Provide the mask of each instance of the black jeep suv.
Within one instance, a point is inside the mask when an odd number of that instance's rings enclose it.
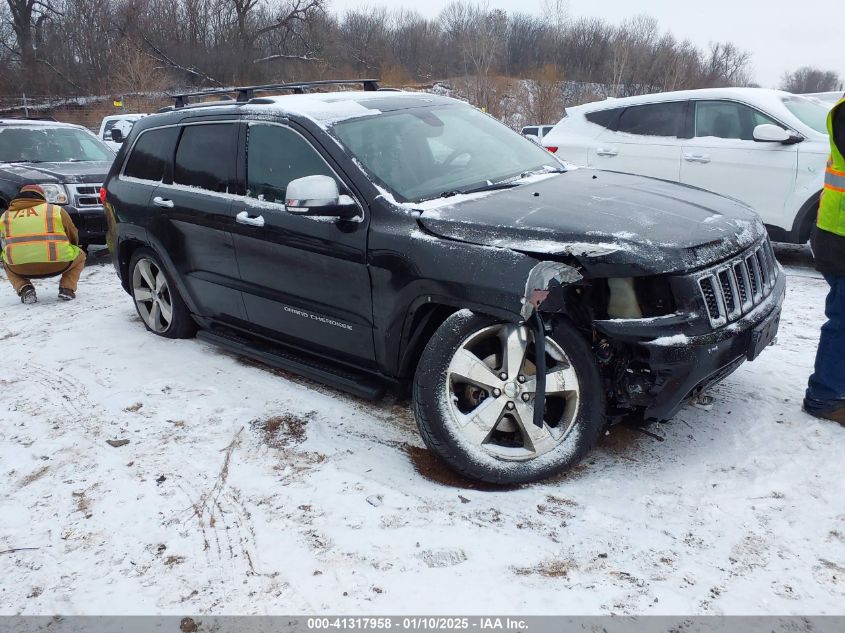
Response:
[[[148,329],[167,338],[198,335],[225,348],[300,373],[361,396],[378,397],[386,387],[410,390],[421,435],[429,448],[454,469],[473,478],[500,483],[532,481],[569,468],[592,448],[607,424],[630,414],[646,420],[670,418],[686,400],[756,357],[775,337],[786,285],[760,219],[744,205],[698,189],[630,175],[568,168],[548,152],[465,103],[429,94],[380,91],[365,91],[259,97],[242,88],[237,101],[177,107],[138,121],[120,152],[105,184],[110,247],[119,276]]]
[[[44,188],[50,202],[60,205],[67,210],[79,231],[81,246],[105,243],[106,225],[100,197],[100,189],[114,158],[114,153],[95,136],[83,127],[51,121],[19,119],[0,119],[0,212],[6,209],[9,202],[24,184],[39,184]]]

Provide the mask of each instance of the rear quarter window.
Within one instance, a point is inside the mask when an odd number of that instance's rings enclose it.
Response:
[[[585,118],[591,122],[606,128],[612,128],[622,109],[618,108],[614,108],[612,109],[602,110],[586,113]]]
[[[124,170],[124,175],[129,177],[156,182],[163,181],[167,167],[173,155],[178,128],[173,127],[169,128],[152,129],[141,134],[131,151]]]

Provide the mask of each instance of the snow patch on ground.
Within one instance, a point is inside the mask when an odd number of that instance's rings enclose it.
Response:
[[[510,490],[494,490],[464,482],[440,468],[424,450],[406,402],[369,403],[232,356],[198,340],[166,340],[146,332],[109,264],[92,263],[84,270],[76,302],[57,301],[55,280],[37,281],[40,303],[23,307],[4,281],[0,289],[0,333],[4,354],[0,416],[0,550],[28,548],[2,554],[1,614],[367,613],[788,614],[845,614],[845,500],[841,457],[845,428],[809,417],[799,410],[821,325],[826,283],[805,264],[785,269],[790,278],[778,343],[713,389],[710,411],[687,406],[670,422],[652,428],[665,442],[616,426],[578,468],[554,480]],[[130,440],[116,448],[106,441]]]

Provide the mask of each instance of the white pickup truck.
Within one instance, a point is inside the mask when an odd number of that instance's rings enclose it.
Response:
[[[131,130],[136,121],[146,116],[146,113],[138,113],[136,114],[129,114],[111,115],[104,117],[101,123],[98,135],[104,143],[116,152],[120,149],[120,144],[116,143],[112,140],[111,131],[116,126],[120,127],[124,137],[125,138]]]

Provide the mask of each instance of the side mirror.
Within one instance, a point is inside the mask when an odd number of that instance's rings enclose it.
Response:
[[[314,175],[293,180],[288,185],[286,191],[286,211],[292,214],[350,219],[359,215],[360,211],[356,202],[349,195],[340,195],[337,184],[333,177],[321,175]]]
[[[115,127],[110,130],[111,137],[113,142],[118,143],[123,143],[125,139],[122,130],[116,127]]]
[[[755,127],[753,131],[753,137],[756,142],[767,142],[789,144],[793,144],[804,140],[803,136],[793,135],[788,131],[774,124],[762,124]]]

